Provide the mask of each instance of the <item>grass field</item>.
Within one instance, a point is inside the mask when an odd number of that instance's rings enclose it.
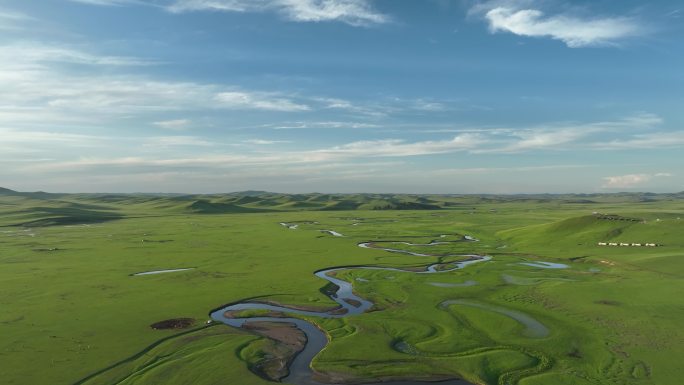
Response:
[[[679,196],[608,195],[604,196],[511,198],[496,197],[349,196],[253,194],[202,197],[9,194],[0,196],[0,366],[3,384],[219,384],[236,377],[244,385],[269,383],[248,370],[263,358],[271,341],[248,332],[216,324],[204,327],[210,311],[228,303],[251,298],[326,309],[336,304],[320,290],[325,283],[312,272],[332,266],[363,265],[410,267],[460,260],[455,254],[487,254],[494,258],[459,271],[427,275],[400,272],[347,269],[337,276],[354,283],[356,293],[375,302],[378,310],[355,317],[325,320],[310,318],[328,333],[332,341],[313,363],[316,371],[345,379],[462,377],[476,384],[562,385],[567,384],[679,384],[684,373],[684,235],[684,200]],[[421,244],[440,239],[456,240],[467,234],[480,240],[423,247],[391,242],[392,248],[431,254],[436,257],[419,257],[357,247],[364,241],[398,241]],[[197,324],[185,330],[153,330],[153,322],[180,317],[195,318]],[[548,334],[536,333],[506,311],[528,316],[548,329]],[[658,247],[597,246],[597,242],[658,243]],[[520,264],[539,261],[568,264],[567,269],[547,269]],[[130,276],[138,272],[180,268],[195,269],[158,275]],[[333,230],[345,236],[337,238],[320,230]],[[294,230],[278,223],[298,223]]]

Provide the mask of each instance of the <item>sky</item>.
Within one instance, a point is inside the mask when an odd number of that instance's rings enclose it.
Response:
[[[22,191],[215,193],[248,190],[284,192],[495,193],[581,193],[636,191],[671,192],[684,191],[684,5],[681,1],[539,0],[57,0],[44,1],[0,0],[0,186]]]

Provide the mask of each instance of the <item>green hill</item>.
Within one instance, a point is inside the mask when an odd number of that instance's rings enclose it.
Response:
[[[221,194],[193,195],[171,194],[63,194],[40,192],[20,192],[0,187],[0,224],[43,226],[52,224],[87,223],[117,219],[125,215],[143,216],[164,214],[222,214],[285,211],[416,210],[452,210],[457,211],[498,210],[501,204],[534,207],[557,207],[571,204],[573,209],[591,211],[601,207],[624,203],[644,203],[666,201],[676,202],[684,198],[684,193],[668,194],[633,193],[604,194],[468,195],[365,194],[286,194],[261,191],[249,191]],[[544,245],[553,237],[553,244],[564,245],[612,240],[629,229],[649,229],[639,224],[643,218],[638,214],[623,215],[619,218],[588,216],[568,219],[545,227],[516,229],[500,235],[504,240],[520,233],[525,244],[534,245]]]
[[[228,203],[217,203],[201,199],[191,203],[187,206],[188,210],[194,213],[207,214],[215,214],[238,213],[245,213],[264,212],[269,210],[244,207],[239,205]]]

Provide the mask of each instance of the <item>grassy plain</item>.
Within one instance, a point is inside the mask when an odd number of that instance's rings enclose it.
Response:
[[[282,196],[255,199],[252,195],[224,198],[100,196],[32,196],[7,194],[0,198],[0,366],[4,384],[224,384],[235,378],[245,385],[269,383],[248,371],[248,367],[262,358],[267,339],[222,325],[202,326],[210,311],[224,304],[251,298],[326,308],[335,305],[320,289],[325,283],[311,273],[325,267],[352,265],[411,267],[460,259],[453,254],[488,254],[494,259],[454,272],[426,275],[412,273],[348,269],[338,275],[354,282],[357,293],[376,302],[378,310],[355,317],[333,320],[311,319],[329,333],[332,342],[314,361],[314,369],[346,379],[463,377],[477,384],[679,384],[684,373],[680,360],[684,355],[684,199],[635,199],[631,196],[603,196],[573,201],[551,197],[536,199],[429,198],[335,197],[316,195],[284,201]],[[411,246],[394,242],[390,247],[437,255],[433,257],[418,257],[356,247],[359,242],[374,240],[426,243],[446,233],[457,239],[468,233],[481,241],[432,246]],[[523,324],[502,314],[487,310],[486,306],[506,308],[532,317],[550,329],[547,337],[530,337]],[[177,317],[196,318],[196,327],[185,330],[152,330],[150,323]],[[598,241],[658,243],[659,247],[598,247]],[[519,264],[537,261],[568,263],[568,269],[543,269]],[[135,272],[191,267],[195,270],[147,276],[130,276]],[[469,300],[484,306],[439,305],[446,300]],[[613,214],[638,220],[605,219],[593,212]],[[346,237],[334,237],[320,230],[336,230]],[[280,226],[280,222],[298,223],[296,230]],[[460,286],[470,280],[478,284]]]

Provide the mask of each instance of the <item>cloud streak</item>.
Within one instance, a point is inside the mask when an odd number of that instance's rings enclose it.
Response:
[[[90,5],[103,6],[119,6],[131,4],[140,4],[140,1],[134,0],[70,0],[68,1],[79,3]]]
[[[630,174],[618,176],[611,176],[603,178],[605,182],[601,187],[609,189],[624,188],[632,188],[641,186],[645,185],[653,179],[656,178],[670,177],[673,175],[669,173],[658,173],[654,174]]]
[[[447,159],[463,159],[464,154],[481,155],[483,160],[490,154],[532,153],[540,150],[551,151],[567,151],[571,145],[576,149],[602,151],[586,139],[597,134],[631,137],[642,130],[649,130],[654,122],[660,121],[659,117],[642,114],[620,120],[572,125],[551,124],[544,127],[484,129],[470,129],[449,138],[424,140],[393,139],[360,140],[338,145],[321,145],[311,148],[311,143],[264,137],[247,139],[228,136],[223,139],[187,135],[110,137],[43,131],[0,129],[0,151],[15,155],[13,166],[2,172],[8,178],[23,175],[32,175],[56,182],[82,175],[112,175],[132,183],[143,175],[168,175],[167,186],[173,185],[173,178],[197,178],[207,184],[220,175],[227,180],[259,181],[249,175],[272,175],[282,181],[290,176],[311,182],[341,179],[399,183],[408,175],[417,180],[436,178],[434,182],[468,178],[478,178],[493,174],[505,176],[511,173],[538,173],[551,176],[559,170],[574,170],[593,166],[585,164],[446,168],[444,163],[438,163],[436,168],[427,170],[410,166],[430,160],[429,156],[456,154]],[[603,177],[601,188],[613,189],[649,186],[651,182],[671,177],[667,172],[639,173]],[[107,147],[120,148],[116,153],[106,152]],[[370,162],[379,165],[371,169],[367,167]],[[292,143],[286,147],[277,145],[286,142]],[[20,153],[6,150],[23,149]],[[595,178],[602,178],[600,174],[593,173]],[[569,130],[577,131],[569,134],[563,132]],[[183,189],[185,185],[178,185],[177,189]],[[397,162],[406,165],[398,168]],[[392,166],[380,166],[391,162]]]
[[[236,91],[224,92],[216,94],[214,99],[222,106],[232,109],[250,109],[289,112],[296,112],[307,111],[312,108],[304,104],[298,103],[292,100],[280,97],[274,94],[260,93],[251,93]]]
[[[153,122],[154,125],[165,129],[176,130],[180,131],[186,129],[191,123],[191,121],[187,119],[174,119],[176,120],[171,120],[159,121]]]
[[[354,142],[347,144],[313,152],[313,154],[320,155],[324,157],[395,157],[414,156],[455,152],[474,149],[485,141],[478,135],[472,134],[460,134],[448,140],[408,142],[396,139],[384,140],[362,141]]]
[[[14,31],[21,30],[24,23],[34,20],[33,18],[23,13],[5,9],[0,8],[0,31]]]
[[[372,129],[381,127],[380,125],[371,123],[350,121],[351,122],[343,121],[299,121],[295,122],[288,122],[263,125],[264,128],[271,128],[275,130],[304,129]]]
[[[650,130],[653,122],[658,121],[658,117],[629,117],[622,120],[572,125],[555,125],[526,128],[470,129],[445,139],[411,140],[392,138],[353,141],[344,144],[306,149],[307,142],[291,142],[299,144],[286,151],[276,145],[266,152],[239,152],[233,147],[219,146],[215,148],[215,154],[208,158],[201,156],[190,156],[180,159],[149,159],[129,156],[142,162],[150,161],[149,165],[172,164],[176,162],[209,165],[214,159],[218,162],[230,161],[237,164],[262,164],[274,162],[280,164],[312,162],[328,162],[353,159],[360,160],[383,157],[394,158],[456,153],[485,154],[507,154],[543,151],[594,150],[604,150],[590,139],[600,136],[622,136],[626,138],[605,143],[617,150],[644,147],[648,148],[658,143],[668,143],[675,147],[684,143],[684,134],[676,133],[651,141],[633,139],[635,135],[645,136],[657,134],[643,134],[643,130]],[[96,147],[114,139],[103,137],[54,132],[8,129],[0,129],[0,145],[25,148],[46,150],[58,144],[61,151],[71,153],[72,148]],[[119,144],[136,154],[138,150],[130,144],[138,141],[156,143],[164,146],[205,145],[212,142],[209,138],[182,136],[168,136],[161,138],[119,138]],[[192,123],[186,119],[158,121],[153,124],[166,129],[180,130]],[[287,138],[272,139],[267,137],[240,141],[245,144],[259,145],[276,144],[288,142]],[[70,167],[75,165],[68,161],[65,166]],[[223,157],[226,153],[232,154],[227,159]],[[676,135],[681,142],[674,141]],[[86,164],[97,165],[91,162]]]
[[[141,75],[119,72],[123,68],[151,65],[153,62],[133,57],[101,55],[71,47],[53,46],[32,42],[25,43],[0,46],[0,105],[0,124],[58,122],[109,122],[111,117],[169,111],[253,110],[276,112],[304,112],[312,109],[306,104],[282,93],[271,91],[246,90],[233,85],[157,80]],[[157,126],[170,129],[180,129],[189,122],[177,121],[155,121]]]
[[[275,140],[255,139],[251,139],[247,140],[244,140],[243,143],[255,145],[269,145],[285,143],[289,143],[289,141]]]
[[[644,27],[631,17],[583,17],[567,14],[546,15],[543,11],[533,8],[522,8],[510,2],[502,3],[488,3],[479,5],[474,9],[474,13],[483,13],[483,17],[488,22],[490,33],[505,32],[527,37],[546,37],[561,41],[571,48],[614,45],[625,38],[641,35],[645,32]]]
[[[376,11],[368,0],[177,0],[166,8],[170,11],[176,13],[181,13],[195,11],[215,11],[244,13],[249,12],[276,12],[287,20],[298,22],[315,22],[338,21],[354,26],[366,26],[385,23],[389,21],[389,17]]]
[[[577,123],[551,124],[544,126],[517,129],[509,128],[500,128],[488,131],[492,142],[498,142],[498,146],[480,149],[475,151],[486,153],[513,153],[537,150],[568,150],[580,148],[603,148],[612,147],[617,148],[621,143],[625,149],[628,143],[637,148],[648,144],[634,139],[613,139],[609,141],[604,139],[605,135],[631,137],[636,132],[653,129],[662,123],[662,119],[657,115],[646,113],[639,113],[614,121],[605,121],[589,123]],[[482,132],[480,129],[472,132]],[[635,134],[649,136],[650,134]]]
[[[159,64],[155,62],[139,58],[119,56],[115,56],[99,55],[81,50],[62,46],[50,45],[29,41],[21,42],[0,46],[0,65],[6,66],[10,63],[15,63],[17,68],[44,68],[51,63],[64,63],[97,66],[145,66]]]
[[[634,134],[627,138],[614,139],[601,143],[595,144],[594,147],[602,149],[614,150],[637,149],[658,149],[684,147],[684,131],[679,131],[643,133]]]

